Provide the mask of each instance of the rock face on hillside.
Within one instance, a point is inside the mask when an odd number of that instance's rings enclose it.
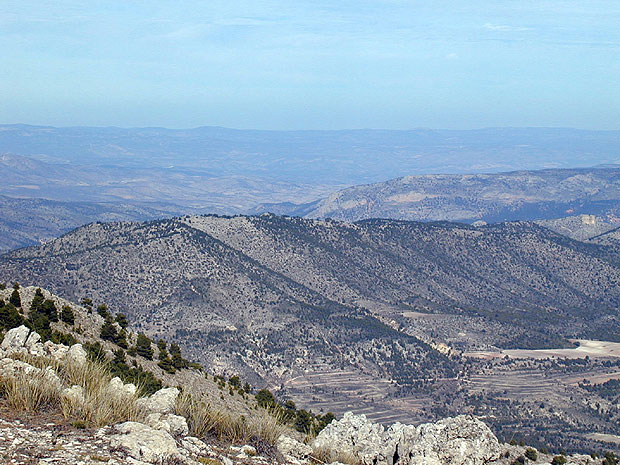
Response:
[[[405,465],[423,463],[429,465],[482,465],[499,458],[500,446],[496,437],[485,424],[471,416],[464,415],[418,426],[395,424],[386,429],[382,426],[368,421],[364,415],[357,416],[348,412],[341,420],[333,422],[322,431],[313,442],[313,446],[320,449],[337,449],[346,454],[356,457],[365,465]]]

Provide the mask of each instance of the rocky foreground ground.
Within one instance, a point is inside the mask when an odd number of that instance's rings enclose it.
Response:
[[[69,346],[49,342],[41,343],[39,335],[23,326],[7,331],[0,346],[0,384],[7,393],[13,380],[20,379],[24,390],[43,384],[60,392],[63,407],[62,414],[57,411],[20,412],[12,408],[8,396],[0,397],[0,461],[9,464],[96,464],[219,465],[276,463],[280,464],[307,465],[314,463],[341,463],[371,465],[463,465],[545,463],[591,464],[608,462],[586,456],[556,457],[540,454],[532,449],[501,444],[485,424],[472,416],[464,415],[418,426],[395,424],[387,428],[352,413],[332,422],[313,439],[306,438],[307,444],[285,434],[280,435],[272,444],[257,441],[253,444],[226,444],[209,437],[190,436],[191,422],[196,420],[179,415],[178,403],[181,391],[176,387],[166,387],[147,397],[136,397],[136,385],[123,383],[118,377],[110,379],[102,395],[118,400],[117,407],[134,402],[138,412],[133,420],[97,427],[88,427],[82,422],[69,419],[66,412],[77,411],[81,405],[93,401],[81,385],[66,386],[59,375],[63,368],[88,365],[87,354],[80,343]],[[56,361],[44,367],[37,360]]]

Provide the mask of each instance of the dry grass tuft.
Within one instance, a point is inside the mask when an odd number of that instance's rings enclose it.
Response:
[[[47,408],[57,407],[60,402],[60,387],[56,384],[50,381],[50,377],[43,371],[32,374],[18,373],[13,376],[0,378],[0,390],[10,406],[17,410],[32,412]]]
[[[354,455],[350,453],[344,451],[324,448],[314,448],[311,458],[314,462],[321,464],[329,464],[337,462],[349,465],[361,465],[361,461]]]
[[[235,416],[221,409],[212,407],[209,403],[188,393],[182,393],[177,400],[176,413],[187,419],[191,434],[198,437],[215,436],[222,440],[228,441],[232,443],[246,442],[254,438],[258,438],[272,445],[276,443],[278,437],[288,431],[287,427],[282,424],[282,418],[278,418],[275,412],[271,412],[261,409],[248,418],[244,416]]]
[[[42,370],[38,373],[25,375],[23,373],[0,379],[0,388],[10,405],[17,410],[35,411],[44,407],[59,408],[65,417],[85,425],[98,427],[120,422],[140,419],[141,414],[136,405],[137,395],[120,395],[109,388],[109,383],[112,377],[107,365],[97,362],[88,361],[84,364],[69,363],[61,362],[50,357],[38,357],[27,354],[13,354],[12,357]],[[83,390],[83,397],[63,395],[61,386],[51,382],[44,370],[52,368],[65,386],[80,386]]]
[[[275,445],[279,437],[284,434],[290,434],[290,429],[285,424],[285,419],[281,409],[259,409],[259,411],[255,412],[249,422],[250,427],[253,433],[252,435],[266,441],[271,445]]]
[[[140,411],[136,405],[137,395],[121,395],[109,389],[109,384],[112,376],[106,366],[100,363],[89,361],[84,365],[72,364],[66,364],[60,372],[61,378],[70,386],[77,385],[83,388],[83,399],[75,396],[61,396],[61,406],[63,414],[66,418],[76,418],[85,422],[90,425],[98,427],[119,422],[138,420],[141,416]]]

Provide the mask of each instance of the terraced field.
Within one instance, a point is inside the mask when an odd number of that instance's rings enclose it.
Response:
[[[290,397],[302,407],[318,412],[331,411],[337,415],[353,409],[354,413],[363,414],[376,421],[388,424],[398,421],[405,422],[413,422],[417,420],[421,420],[422,408],[428,404],[429,398],[423,395],[400,398],[387,398],[396,391],[393,383],[388,380],[376,378],[351,370],[324,370],[318,369],[289,380],[285,384],[282,393]]]

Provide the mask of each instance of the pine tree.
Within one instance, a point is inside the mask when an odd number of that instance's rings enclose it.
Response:
[[[104,340],[110,341],[116,343],[118,339],[118,333],[114,325],[110,319],[106,319],[104,323],[101,328],[100,334],[100,338]]]
[[[11,303],[5,305],[4,301],[0,300],[0,329],[4,329],[8,330],[19,326],[24,323],[24,319],[17,310]]]
[[[58,311],[55,304],[52,300],[49,299],[44,301],[41,307],[41,312],[48,317],[51,322],[58,322],[59,320],[58,315]]]
[[[62,321],[70,325],[74,325],[75,320],[75,316],[73,311],[71,307],[67,305],[66,305],[62,307],[60,318],[61,320]]]
[[[151,340],[146,336],[142,333],[139,333],[137,337],[136,348],[136,353],[141,356],[151,361],[153,357],[153,350],[151,347]]]
[[[18,289],[14,289],[10,297],[9,301],[13,306],[17,307],[21,307],[21,298]]]
[[[123,349],[127,349],[128,347],[127,336],[127,332],[123,328],[119,333],[116,342],[117,345]]]
[[[165,371],[170,374],[174,374],[176,371],[172,363],[172,361],[169,357],[161,358],[160,356],[160,361],[158,362],[158,366]]]
[[[129,324],[127,319],[125,315],[122,313],[117,313],[115,320],[123,329],[127,328]]]

